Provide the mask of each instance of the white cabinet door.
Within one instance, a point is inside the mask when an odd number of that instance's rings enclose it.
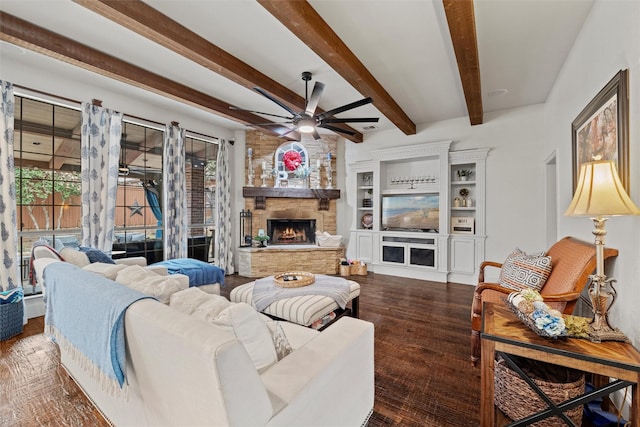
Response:
[[[475,261],[475,239],[466,239],[453,237],[451,241],[450,272],[459,273],[474,274],[476,268]]]
[[[357,259],[366,263],[372,263],[373,261],[374,248],[373,233],[371,232],[360,232],[356,234],[356,240]]]

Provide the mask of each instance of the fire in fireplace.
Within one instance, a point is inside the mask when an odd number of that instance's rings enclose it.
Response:
[[[272,245],[310,244],[315,244],[316,219],[267,219],[267,234],[271,236],[270,243]]]

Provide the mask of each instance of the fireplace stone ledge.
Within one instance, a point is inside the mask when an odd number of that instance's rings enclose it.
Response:
[[[344,257],[345,251],[344,245],[334,248],[320,247],[312,245],[276,245],[260,248],[242,247],[238,249],[239,260],[238,269],[238,275],[248,277],[264,277],[290,271],[303,271],[318,274],[337,274],[339,270],[339,260]]]

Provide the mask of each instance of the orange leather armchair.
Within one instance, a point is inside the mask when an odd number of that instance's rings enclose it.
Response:
[[[546,254],[551,257],[552,265],[552,270],[546,282],[540,292],[547,304],[566,314],[571,314],[584,287],[588,283],[588,278],[596,268],[596,253],[594,243],[588,243],[572,237],[565,237],[550,247]],[[502,298],[514,290],[503,287],[497,283],[488,283],[484,281],[485,267],[501,268],[503,264],[490,261],[486,261],[480,264],[478,282],[474,293],[471,316],[472,329],[471,336],[471,359],[473,366],[477,365],[480,357],[480,334],[482,323],[482,309],[484,301],[502,303]],[[604,259],[617,256],[618,250],[610,248],[604,248]]]

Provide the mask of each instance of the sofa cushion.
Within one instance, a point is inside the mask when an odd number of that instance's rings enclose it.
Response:
[[[202,319],[210,323],[218,317],[221,312],[231,304],[227,299],[221,296],[207,293],[196,287],[191,287],[171,295],[170,306],[182,312]]]
[[[183,284],[175,278],[171,276],[162,276],[151,270],[137,265],[130,265],[118,272],[115,281],[145,294],[153,296],[161,302],[165,304],[169,304],[171,296],[175,293],[185,289],[188,285]]]
[[[97,263],[91,263],[81,268],[84,270],[89,271],[94,273],[99,274],[111,280],[115,280],[118,272],[127,267],[126,265],[109,264],[96,262]]]
[[[248,304],[244,303],[231,303],[222,296],[206,293],[195,287],[192,287],[176,293],[170,299],[170,307],[199,318],[233,333],[243,345],[257,370],[261,372],[276,362],[278,359],[272,335],[261,314]]]
[[[499,284],[505,287],[519,291],[527,288],[531,288],[537,291],[541,290],[549,276],[552,270],[552,262],[551,257],[545,256],[543,252],[532,254],[526,254],[517,247],[506,259],[500,271]]]
[[[60,250],[60,255],[65,261],[75,265],[81,268],[91,263],[88,257],[85,253],[81,251],[76,248],[70,247],[65,247]]]
[[[214,324],[223,325],[229,324],[234,334],[243,345],[258,372],[262,372],[278,361],[278,358],[273,341],[272,335],[258,312],[252,307],[245,303],[234,303],[221,312]]]

